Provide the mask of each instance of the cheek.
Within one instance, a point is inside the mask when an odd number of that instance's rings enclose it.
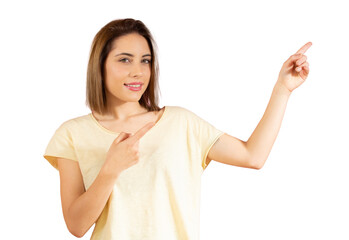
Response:
[[[152,67],[148,66],[146,67],[145,67],[143,71],[145,75],[149,78],[150,78],[151,72],[151,68]]]
[[[111,73],[115,76],[123,76],[128,75],[129,71],[129,69],[125,66],[119,66],[112,68],[112,69]]]
[[[129,71],[128,70],[125,66],[112,66],[114,67],[107,68],[106,74],[106,78],[112,81],[114,81],[121,80],[127,76]]]

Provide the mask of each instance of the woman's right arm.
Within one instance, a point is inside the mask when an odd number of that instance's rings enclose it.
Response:
[[[150,128],[154,126],[154,123],[148,123],[136,133],[132,136],[127,133],[120,133],[111,145],[107,153],[106,160],[96,178],[90,187],[85,191],[83,179],[78,162],[62,158],[58,158],[58,167],[60,175],[61,200],[64,218],[68,229],[75,237],[82,237],[96,221],[105,207],[117,179],[121,172],[130,167],[138,163],[139,157],[139,140]]]
[[[119,174],[116,170],[114,174],[105,171],[107,166],[105,163],[92,185],[85,191],[83,180],[78,162],[62,158],[58,158],[58,165],[60,176],[60,186],[62,207],[64,218],[68,229],[75,237],[82,237],[97,220],[106,204],[111,193],[116,180]]]

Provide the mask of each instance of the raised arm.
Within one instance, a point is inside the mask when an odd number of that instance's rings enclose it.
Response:
[[[304,54],[308,48],[313,44],[308,42],[286,61],[283,65],[279,74],[278,80],[275,85],[269,102],[265,112],[259,123],[247,142],[241,140],[226,134],[222,135],[212,147],[209,152],[206,162],[213,160],[226,164],[249,168],[260,169],[264,164],[268,157],[272,147],[278,134],[285,111],[289,97],[293,90],[300,86],[306,79],[309,73],[309,64],[306,60],[308,59]]]

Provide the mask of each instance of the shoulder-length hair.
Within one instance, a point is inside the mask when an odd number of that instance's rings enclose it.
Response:
[[[107,99],[106,94],[104,66],[107,57],[111,49],[114,40],[122,36],[132,33],[137,33],[144,37],[147,41],[151,52],[151,74],[149,83],[147,88],[139,101],[140,105],[144,107],[149,111],[156,111],[160,110],[158,105],[159,91],[158,83],[159,71],[156,48],[156,44],[149,30],[144,23],[139,20],[129,18],[125,19],[119,19],[110,22],[106,25],[96,34],[91,47],[87,72],[86,95],[86,105],[92,110],[102,115],[108,113]]]

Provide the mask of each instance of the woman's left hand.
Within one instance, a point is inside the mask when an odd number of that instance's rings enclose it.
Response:
[[[277,83],[280,84],[286,88],[290,93],[295,89],[301,85],[306,79],[309,73],[309,63],[305,60],[307,60],[307,58],[304,54],[310,47],[313,43],[309,42],[302,47],[284,63],[280,71],[278,81]]]

